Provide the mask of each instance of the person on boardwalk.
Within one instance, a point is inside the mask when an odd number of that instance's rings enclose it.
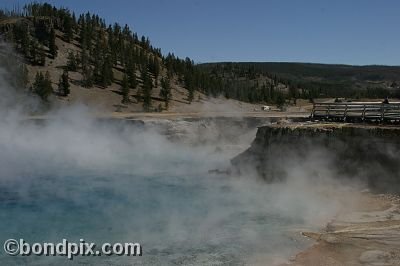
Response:
[[[384,100],[381,102],[384,104],[389,104],[389,101],[387,95]]]

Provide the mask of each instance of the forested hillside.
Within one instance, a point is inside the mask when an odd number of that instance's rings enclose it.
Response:
[[[172,87],[184,89],[180,94],[184,95],[185,102],[190,103],[194,100],[195,90],[206,96],[219,96],[222,92],[221,79],[215,78],[194,67],[194,63],[190,58],[181,59],[170,53],[163,55],[160,48],[153,47],[149,39],[144,36],[139,37],[128,25],[121,26],[117,23],[107,25],[105,21],[97,15],[88,13],[77,15],[66,8],[57,8],[49,4],[33,3],[25,6],[22,10],[0,11],[0,33],[4,40],[12,44],[23,57],[26,66],[22,70],[25,85],[38,95],[46,102],[51,95],[69,98],[70,85],[87,88],[112,88],[114,92],[120,95],[122,103],[128,105],[133,102],[142,104],[144,110],[151,111],[155,108],[159,110],[168,108],[168,104],[173,97]],[[153,102],[163,102],[163,106],[157,105]]]
[[[232,88],[229,92],[231,97],[239,98],[244,101],[250,101],[263,99],[266,101],[276,98],[279,91],[286,91],[285,98],[305,98],[312,99],[320,97],[376,98],[382,98],[386,96],[396,97],[400,97],[400,67],[396,66],[359,66],[301,63],[254,63],[250,62],[246,63],[227,63],[212,63],[197,65],[198,68],[208,73],[213,77],[222,79]],[[243,88],[247,87],[253,88],[251,94],[245,94]],[[283,84],[283,86],[274,86],[274,84]]]

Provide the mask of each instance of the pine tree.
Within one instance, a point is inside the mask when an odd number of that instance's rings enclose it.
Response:
[[[59,94],[59,95],[63,96],[67,96],[71,93],[70,92],[69,86],[70,88],[69,80],[68,71],[64,71],[60,77],[58,86]]]
[[[57,55],[57,47],[55,42],[56,36],[55,37],[55,32],[54,28],[52,28],[50,33],[49,42],[49,47],[50,55],[51,53],[53,60]]]
[[[100,75],[99,84],[105,87],[110,86],[113,81],[113,73],[111,59],[112,58],[108,57],[104,60],[100,73]]]
[[[43,84],[44,77],[42,73],[43,72],[37,72],[35,76],[35,80],[32,85],[33,85],[34,92],[39,91]]]
[[[128,77],[129,85],[132,89],[136,89],[137,85],[137,81],[135,72],[132,72]]]
[[[87,29],[85,21],[83,16],[81,16],[82,20],[81,21],[81,28],[80,33],[79,42],[83,50],[87,50],[88,48],[88,42],[89,44]]]
[[[94,80],[93,73],[93,69],[92,71],[91,67],[87,66],[82,70],[82,74],[83,78],[82,81],[82,85],[87,88],[89,88],[93,87]]]
[[[45,86],[48,90],[49,88],[51,92],[53,92],[51,78],[49,71],[46,71],[44,80]]]
[[[70,71],[76,71],[77,69],[77,64],[78,66],[76,58],[73,52],[71,51],[69,51],[67,59],[67,69]]]
[[[149,111],[151,107],[151,100],[152,82],[151,77],[149,76],[147,72],[147,68],[145,68],[142,72],[142,78],[143,82],[142,86],[143,102],[143,107],[145,111]]]
[[[282,109],[285,103],[285,99],[283,94],[280,91],[277,96],[275,101],[276,103],[278,108]]]
[[[81,57],[80,62],[82,70],[82,73],[86,72],[87,68],[89,68],[89,59],[87,50],[83,49],[81,53]]]
[[[194,98],[194,89],[192,88],[190,88],[188,92],[189,92],[188,96],[188,100],[190,104],[193,100]]]
[[[193,77],[191,73],[187,73],[185,76],[185,86],[188,91],[188,100],[190,104],[193,100],[194,96],[194,90]]]
[[[93,86],[94,80],[93,70],[89,64],[89,60],[88,53],[86,49],[82,49],[81,53],[81,57],[80,61],[82,70],[82,86],[87,87],[85,88],[90,88]]]
[[[14,35],[16,40],[19,41],[21,48],[21,50],[24,55],[24,56],[28,57],[30,53],[29,49],[30,47],[30,34],[28,26],[24,24],[16,24],[14,27]]]
[[[73,23],[72,18],[68,15],[64,17],[64,22],[63,26],[65,34],[64,35],[65,40],[70,43],[73,38]]]
[[[130,61],[129,63],[128,61],[126,72],[127,70],[127,73],[129,85],[132,89],[135,89],[137,85],[136,73],[134,63]]]
[[[103,85],[103,79],[105,78],[103,73],[102,72],[103,65],[102,64],[99,56],[95,56],[94,58],[93,65],[93,72],[95,83],[99,84],[100,85],[106,86],[105,84]]]
[[[170,80],[167,78],[162,78],[161,80],[161,84],[160,97],[164,100],[165,104],[165,108],[168,109],[169,103],[170,100],[172,95],[171,92]]]
[[[49,72],[47,71],[45,75],[45,76],[41,73],[43,72],[38,72],[35,77],[35,82],[34,80],[33,87],[34,91],[43,101],[47,101],[49,96],[51,95],[53,91],[51,83],[50,76]]]
[[[37,63],[42,66],[45,66],[46,60],[46,55],[44,50],[44,46],[42,45],[40,45],[39,50],[38,56],[38,60]]]
[[[123,97],[122,102],[123,103],[125,104],[130,102],[129,98],[129,94],[130,90],[129,85],[128,78],[126,74],[124,74],[123,79],[121,85],[121,92]]]
[[[153,57],[150,61],[150,71],[153,73],[155,81],[154,83],[155,87],[158,87],[158,79],[160,72],[160,66],[157,58],[155,57]]]
[[[32,63],[34,64],[38,64],[39,59],[38,58],[38,54],[39,46],[38,42],[34,39],[32,39],[29,46],[30,47],[30,51],[29,51],[31,58]]]

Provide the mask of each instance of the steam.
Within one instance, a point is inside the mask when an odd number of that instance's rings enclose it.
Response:
[[[45,119],[33,119],[27,111],[39,105],[38,100],[15,87],[9,81],[13,71],[2,65],[0,69],[0,189],[0,202],[2,226],[0,230],[4,239],[21,237],[33,241],[58,241],[62,238],[78,239],[83,238],[89,241],[106,242],[137,241],[144,246],[144,258],[77,258],[77,262],[103,264],[142,262],[153,265],[178,264],[239,264],[258,254],[273,254],[284,258],[303,248],[304,244],[298,233],[302,229],[323,226],[342,206],[341,199],[351,199],[352,191],[332,181],[329,169],[324,162],[324,156],[318,155],[324,177],[317,183],[309,180],[308,162],[315,159],[314,154],[307,158],[283,158],[290,166],[290,177],[285,183],[269,185],[259,182],[249,172],[242,177],[226,177],[209,175],[207,170],[228,167],[230,158],[248,147],[255,133],[255,128],[224,128],[218,120],[206,122],[166,122],[185,129],[191,141],[178,141],[156,127],[149,126],[145,127],[129,121],[96,119],[85,105],[75,105],[49,110]],[[30,258],[40,264],[62,263],[65,258]],[[0,258],[1,264],[9,265],[21,263],[23,258]],[[240,134],[241,138],[223,137]],[[288,234],[298,242],[290,240]],[[0,49],[9,49],[2,45]],[[264,260],[260,264],[269,264]]]

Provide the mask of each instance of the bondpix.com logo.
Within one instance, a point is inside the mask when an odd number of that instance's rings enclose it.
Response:
[[[9,239],[4,242],[4,250],[6,254],[13,256],[27,256],[34,255],[39,256],[43,255],[48,256],[66,256],[67,258],[72,260],[74,256],[103,256],[101,255],[109,256],[113,255],[122,256],[142,256],[142,246],[138,243],[105,243],[101,245],[100,249],[96,249],[96,244],[91,242],[87,242],[83,239],[80,239],[79,243],[70,242],[66,239],[62,239],[62,241],[58,243],[34,243],[30,244],[23,239],[15,240],[17,239]]]

